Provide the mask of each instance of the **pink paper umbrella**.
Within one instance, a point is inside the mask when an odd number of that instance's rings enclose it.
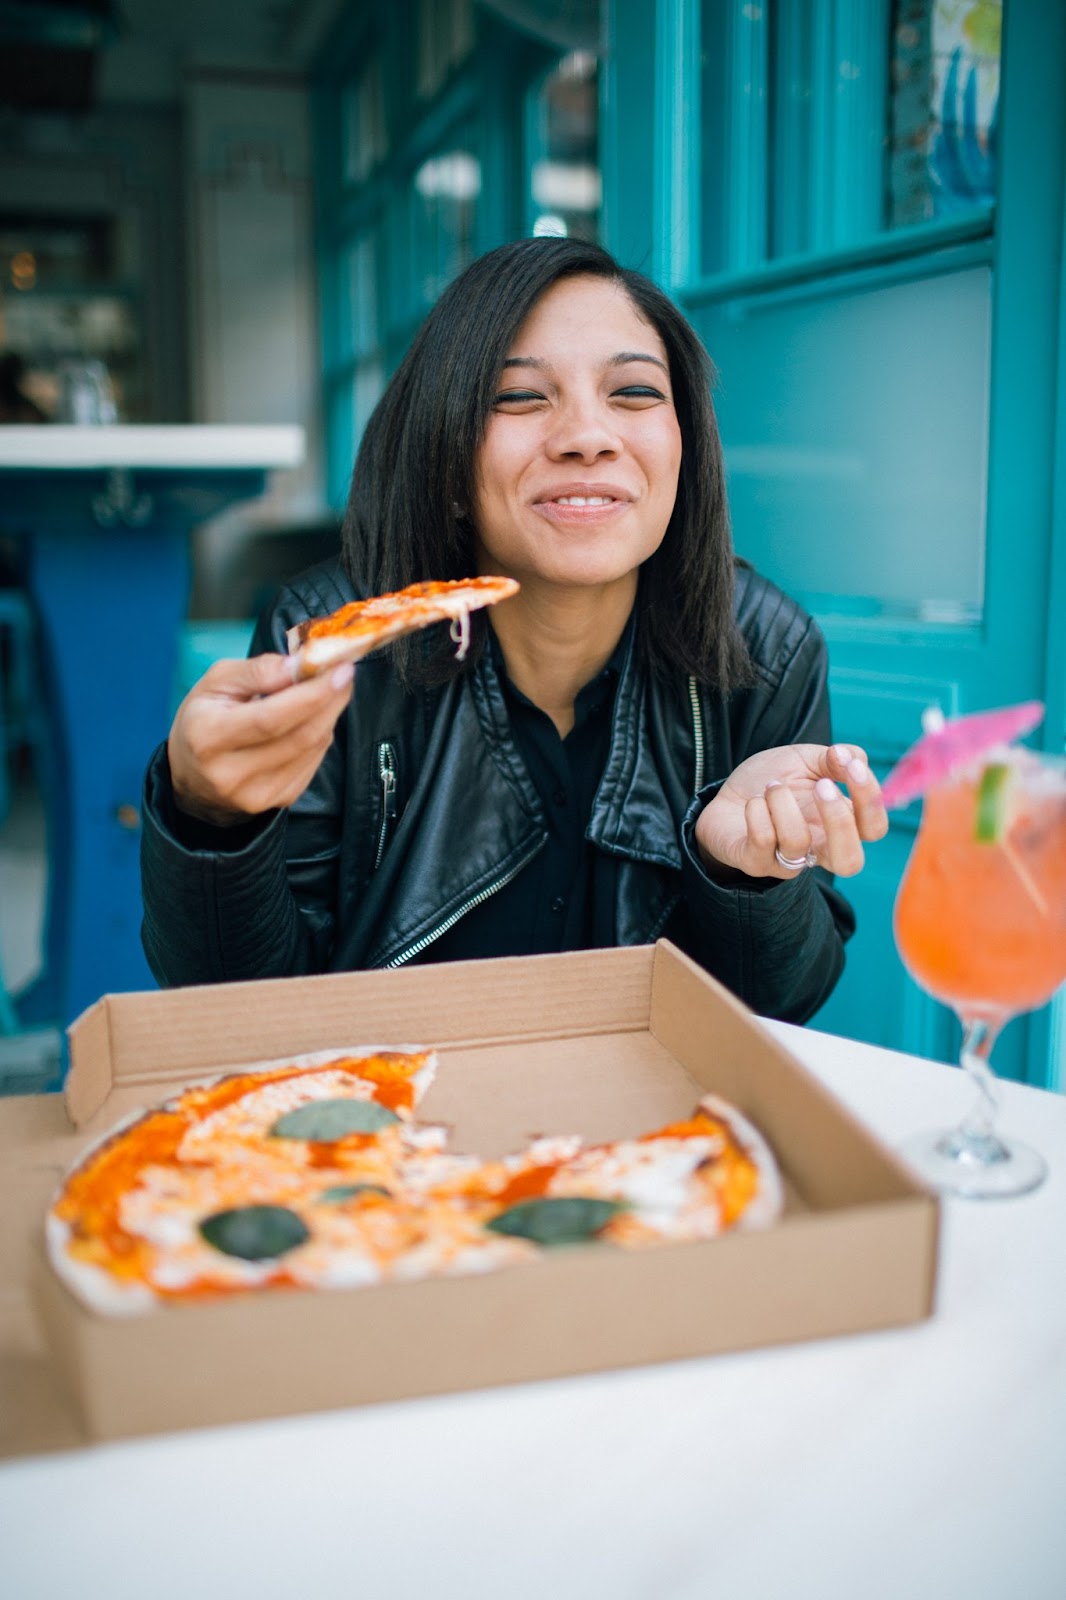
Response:
[[[924,735],[904,754],[882,785],[882,795],[887,808],[902,807],[944,779],[956,766],[975,759],[993,748],[1021,737],[1037,726],[1043,718],[1045,706],[1037,700],[948,720],[935,707],[922,716]]]

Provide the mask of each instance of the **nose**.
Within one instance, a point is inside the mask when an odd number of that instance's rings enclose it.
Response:
[[[617,455],[621,448],[619,436],[610,412],[599,397],[573,397],[557,411],[546,442],[547,452],[552,459],[576,458],[586,463]]]

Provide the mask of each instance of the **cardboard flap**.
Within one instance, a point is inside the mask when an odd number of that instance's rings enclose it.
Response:
[[[113,1058],[110,1025],[111,997],[105,997],[82,1014],[68,1030],[71,1064],[63,1088],[64,1101],[71,1124],[76,1128],[84,1125],[104,1106],[113,1084]]]
[[[101,1108],[110,1090],[123,1085],[167,1085],[241,1065],[324,1049],[383,1044],[459,1047],[632,1031],[647,1027],[654,949],[649,947],[430,965],[399,970],[350,973],[106,996],[77,1019],[69,1031],[71,1062],[65,1100],[73,1125],[83,1128]]]
[[[726,989],[669,942],[661,941],[656,950],[649,1024],[651,1032],[696,1080],[714,1088],[746,1113],[771,1143],[789,1181],[807,1205],[818,1208],[889,1201],[914,1194],[916,1180],[907,1167],[887,1149]],[[752,1051],[752,1028],[760,1030],[759,1053]],[[714,993],[717,1004],[707,1007],[708,988]]]

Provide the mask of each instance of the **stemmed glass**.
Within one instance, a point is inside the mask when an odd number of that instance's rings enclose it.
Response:
[[[918,1135],[903,1152],[934,1187],[968,1197],[985,1198],[1022,1194],[1036,1188],[1047,1174],[1041,1154],[996,1132],[997,1088],[989,1057],[1000,1030],[1013,1016],[1044,1004],[1066,978],[1066,763],[1024,749],[1002,747],[950,770],[926,787],[921,824],[896,900],[894,922],[897,945],[910,975],[935,998],[955,1009],[963,1028],[961,1062],[977,1089],[976,1105],[956,1129]]]

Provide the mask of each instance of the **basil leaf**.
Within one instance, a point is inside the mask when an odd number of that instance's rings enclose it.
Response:
[[[504,1235],[526,1238],[548,1247],[585,1241],[593,1237],[620,1211],[625,1209],[625,1202],[587,1197],[573,1196],[569,1197],[549,1197],[520,1202],[500,1213],[484,1225],[490,1230]]]
[[[325,1203],[338,1203],[365,1193],[374,1194],[388,1198],[392,1197],[390,1191],[382,1185],[370,1182],[357,1182],[357,1183],[334,1185],[319,1193],[318,1200]]]
[[[372,1133],[400,1120],[393,1111],[375,1101],[343,1098],[311,1101],[281,1116],[271,1129],[271,1135],[275,1137],[307,1140],[317,1142],[332,1142],[352,1133]]]
[[[205,1241],[221,1252],[248,1261],[257,1261],[277,1258],[307,1241],[311,1234],[299,1215],[288,1208],[263,1204],[234,1208],[211,1214],[199,1223],[199,1232]]]

